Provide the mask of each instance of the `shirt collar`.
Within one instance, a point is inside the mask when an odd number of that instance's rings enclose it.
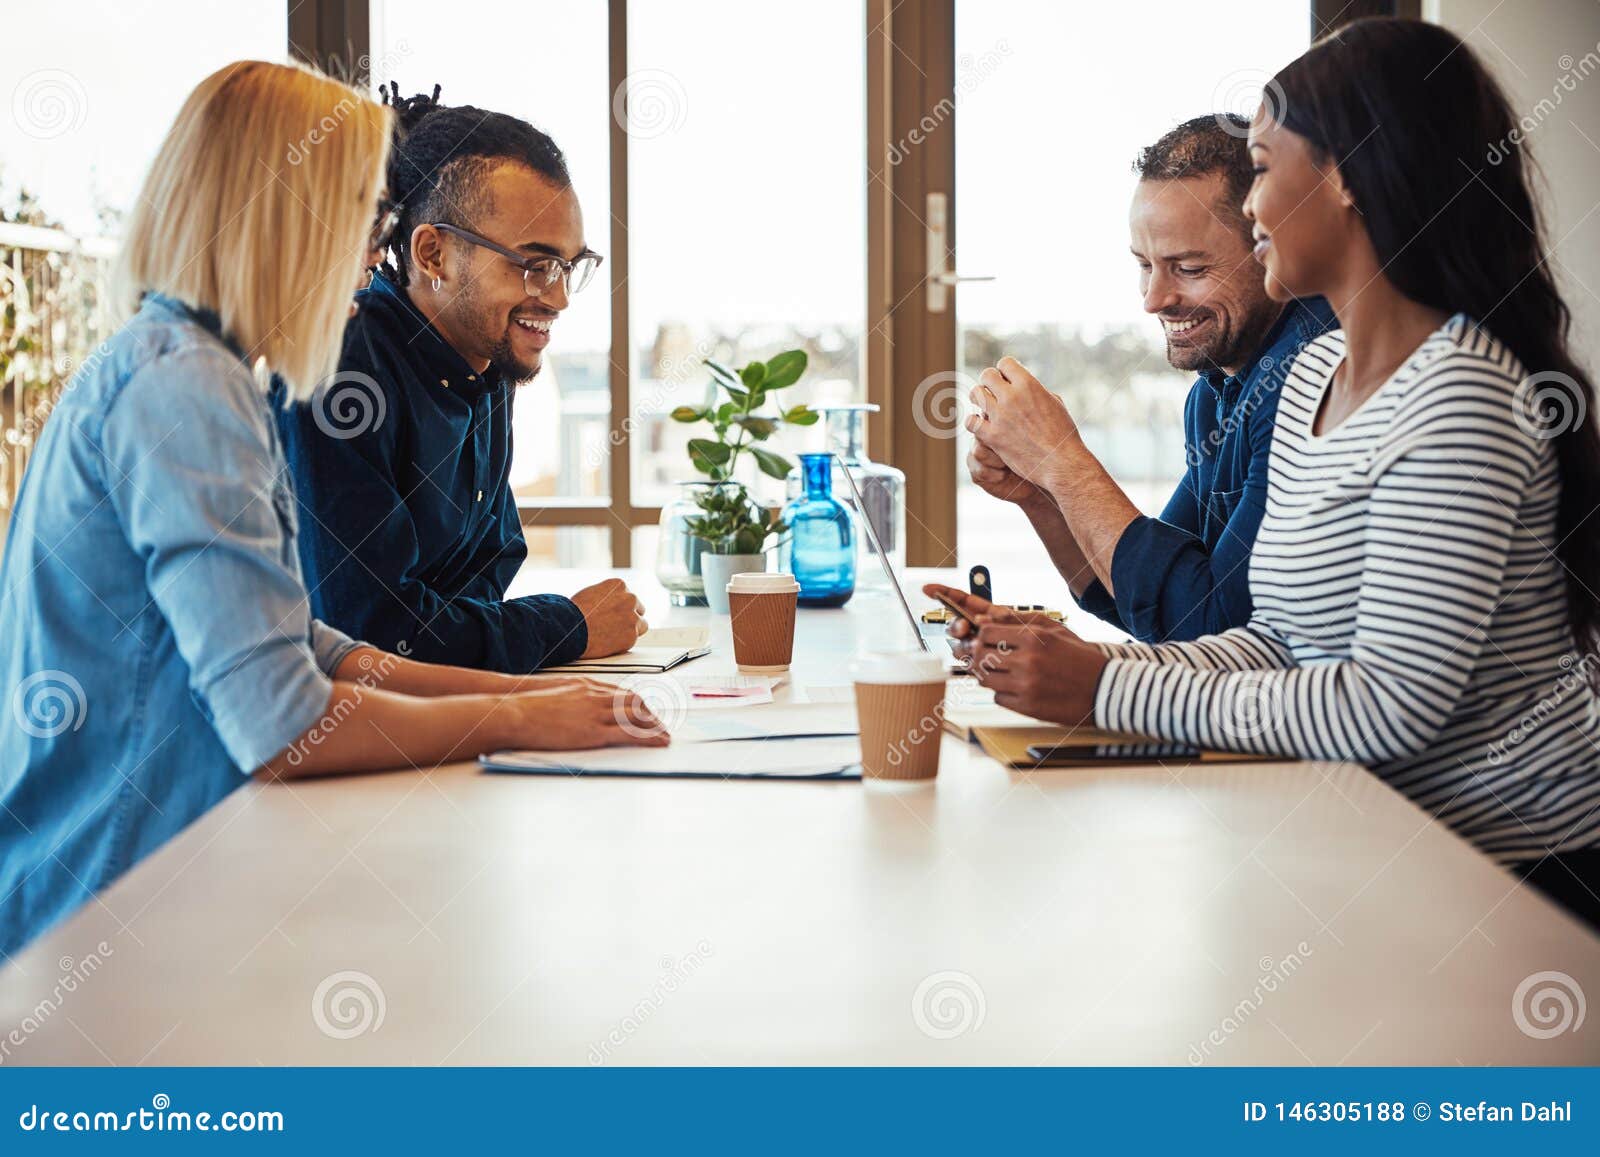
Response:
[[[1306,344],[1338,325],[1337,319],[1324,297],[1293,299],[1284,308],[1251,357],[1236,375],[1228,375],[1217,369],[1202,370],[1198,378],[1223,397],[1273,375],[1274,368],[1283,372]]]
[[[502,374],[492,365],[480,373],[473,368],[416,307],[403,287],[396,285],[381,270],[374,272],[370,286],[356,295],[359,309],[384,313],[398,322],[406,357],[413,362],[422,380],[469,395],[490,390],[502,384]]]

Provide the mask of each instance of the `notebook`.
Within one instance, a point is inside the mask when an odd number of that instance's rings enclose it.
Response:
[[[710,653],[709,630],[703,627],[669,627],[651,629],[627,652],[600,658],[580,659],[565,665],[542,669],[540,674],[654,674],[664,672],[682,663]]]

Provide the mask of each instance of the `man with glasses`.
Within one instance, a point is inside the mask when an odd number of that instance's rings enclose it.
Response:
[[[561,151],[548,136],[517,118],[469,107],[443,108],[433,97],[384,96],[397,112],[397,135],[387,174],[388,192],[371,237],[374,265],[386,251],[392,260],[376,270],[346,331],[339,371],[309,404],[279,410],[279,424],[300,502],[300,556],[315,615],[349,634],[424,661],[518,673],[627,650],[646,629],[640,602],[615,578],[579,591],[569,599],[558,595],[505,596],[528,552],[509,478],[515,388],[538,374],[555,324],[574,294],[588,285],[602,259],[586,245],[582,216]]]

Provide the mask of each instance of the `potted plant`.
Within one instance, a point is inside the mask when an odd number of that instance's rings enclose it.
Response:
[[[713,377],[703,406],[679,406],[670,416],[682,423],[709,422],[712,436],[692,438],[688,444],[689,461],[708,482],[696,487],[693,502],[697,513],[683,520],[688,533],[702,544],[701,571],[707,603],[717,613],[728,612],[726,585],[732,574],[765,569],[765,552],[786,527],[778,511],[762,506],[734,474],[746,453],[762,473],[782,481],[793,466],[787,458],[761,445],[784,425],[808,426],[818,421],[818,415],[802,404],[774,413],[761,413],[772,394],[794,385],[803,375],[808,359],[803,350],[787,350],[764,362],[755,360],[735,371],[709,358],[705,362]]]

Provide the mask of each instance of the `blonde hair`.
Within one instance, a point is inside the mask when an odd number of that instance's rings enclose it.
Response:
[[[222,330],[256,363],[285,379],[289,398],[303,401],[337,368],[341,342],[384,178],[390,138],[391,111],[349,87],[302,66],[246,61],[224,67],[202,81],[186,100],[151,166],[128,224],[116,276],[117,304],[130,315],[146,292],[157,291],[219,316]]]

